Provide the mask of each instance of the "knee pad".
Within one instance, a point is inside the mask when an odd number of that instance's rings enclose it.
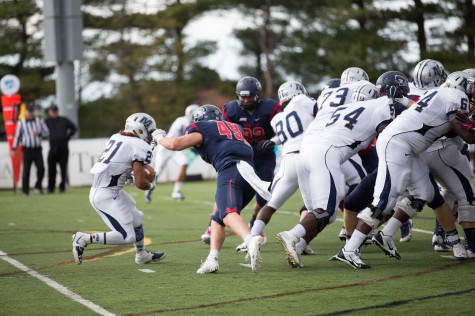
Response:
[[[139,227],[134,228],[135,234],[135,242],[137,242],[141,241],[144,237],[144,233],[143,226],[139,226]]]
[[[374,205],[371,205],[367,207],[362,211],[358,213],[357,218],[363,221],[368,225],[374,229],[376,229],[379,225],[380,221],[384,218],[383,211],[378,208],[373,206]]]
[[[475,222],[475,206],[473,205],[461,205],[458,207],[457,218],[457,219],[459,223],[466,222]]]
[[[396,207],[404,211],[410,218],[414,218],[417,214],[418,212],[422,211],[423,208],[426,202],[426,201],[419,199],[415,198],[411,196],[410,198],[406,197],[396,204]]]

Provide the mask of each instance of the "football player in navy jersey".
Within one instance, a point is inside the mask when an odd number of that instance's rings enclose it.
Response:
[[[259,177],[265,181],[272,181],[276,164],[276,156],[274,150],[275,143],[269,140],[275,135],[270,123],[280,106],[276,100],[271,99],[261,98],[262,89],[260,83],[256,78],[247,76],[240,79],[236,86],[236,91],[237,99],[225,104],[223,108],[223,115],[226,120],[243,126],[245,140],[252,146],[254,157],[253,159],[255,168]],[[256,195],[256,203],[253,210],[253,216],[250,224],[251,228],[259,210],[267,203],[260,195]]]
[[[213,165],[217,173],[217,186],[215,200],[217,211],[212,217],[211,228],[211,243],[209,255],[197,271],[198,274],[212,273],[219,270],[218,256],[225,238],[225,226],[229,226],[237,235],[241,237],[248,246],[248,254],[245,258],[250,259],[252,271],[256,271],[260,262],[260,252],[259,248],[262,242],[262,236],[252,236],[246,221],[240,214],[241,210],[251,201],[255,194],[255,190],[270,198],[270,194],[267,190],[270,183],[261,181],[256,174],[253,167],[253,150],[244,137],[243,128],[236,124],[224,121],[221,111],[215,106],[207,104],[200,107],[195,113],[194,120],[185,130],[185,135],[178,137],[163,137],[164,133],[160,135],[154,134],[154,140],[166,148],[175,151],[193,147],[198,151],[203,160]]]
[[[242,126],[246,141],[252,146],[254,158],[253,158],[255,169],[257,174],[262,180],[271,182],[274,176],[274,172],[276,165],[276,156],[274,150],[275,143],[270,140],[275,134],[270,123],[280,106],[277,101],[271,99],[261,98],[262,90],[260,82],[254,77],[247,76],[240,79],[236,86],[236,93],[237,99],[229,102],[223,106],[223,115],[225,120]],[[256,196],[256,202],[253,208],[253,216],[249,223],[251,228],[260,209],[267,203],[258,193]],[[202,237],[202,242],[209,243],[209,230]],[[240,245],[235,249],[241,249]]]

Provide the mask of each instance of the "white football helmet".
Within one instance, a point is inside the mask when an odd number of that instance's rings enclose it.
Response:
[[[375,85],[369,82],[365,82],[354,89],[352,96],[352,102],[366,101],[369,100],[375,99],[380,97],[380,89]]]
[[[462,71],[466,73],[469,74],[470,77],[474,77],[475,79],[475,68],[469,68]]]
[[[152,139],[152,133],[157,127],[154,119],[149,115],[145,113],[136,113],[131,115],[126,119],[124,131],[131,132],[138,136],[141,139],[149,143]]]
[[[447,73],[442,64],[438,61],[430,59],[426,59],[419,62],[415,67],[413,72],[414,84],[417,88],[422,89],[428,89],[435,88],[440,86],[444,83],[447,78]]]
[[[470,76],[469,74],[463,71],[457,71],[448,75],[447,79],[445,82],[442,86],[443,87],[454,88],[462,91],[467,94],[471,93],[472,86],[474,83],[475,78]]]
[[[187,106],[185,110],[185,117],[191,122],[193,119],[194,115],[196,111],[199,107],[200,106],[196,104],[192,104],[188,106]]]
[[[369,81],[369,77],[366,72],[362,69],[357,67],[352,67],[345,69],[342,73],[340,86],[342,86],[352,82],[363,80]]]
[[[307,94],[306,88],[300,83],[296,81],[287,81],[280,86],[278,90],[278,96],[279,102],[281,105],[285,105],[287,103],[294,97],[301,94]]]

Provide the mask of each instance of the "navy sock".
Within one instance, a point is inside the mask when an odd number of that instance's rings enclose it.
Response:
[[[475,228],[467,228],[469,229],[464,229],[465,238],[466,246],[469,249],[473,252],[475,253]]]

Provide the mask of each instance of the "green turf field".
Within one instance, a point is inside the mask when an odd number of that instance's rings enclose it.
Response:
[[[133,247],[96,245],[89,245],[85,252],[85,261],[80,265],[74,264],[71,249],[71,234],[77,231],[103,231],[107,228],[88,202],[88,188],[72,188],[66,194],[17,196],[10,191],[0,191],[0,250],[3,254],[0,261],[0,315],[92,315],[96,314],[139,315],[180,315],[184,314],[201,315],[406,315],[471,315],[475,308],[475,260],[458,262],[432,250],[431,241],[434,219],[432,212],[426,208],[414,221],[413,239],[407,243],[395,242],[402,257],[401,261],[385,256],[375,245],[362,248],[363,261],[373,266],[367,270],[355,270],[343,263],[327,261],[344,245],[337,237],[341,227],[341,215],[311,243],[316,255],[303,257],[304,269],[293,269],[288,267],[282,248],[275,239],[276,232],[292,228],[297,222],[301,199],[298,193],[281,208],[266,228],[267,242],[261,249],[263,260],[261,269],[256,274],[244,265],[244,255],[233,250],[241,241],[229,231],[220,256],[220,271],[214,274],[197,275],[196,271],[208,253],[208,246],[201,243],[200,237],[207,225],[214,196],[214,182],[189,182],[182,188],[187,200],[180,203],[170,199],[172,184],[160,184],[150,205],[144,204],[142,191],[131,187],[126,188],[137,200],[138,208],[145,213],[145,233],[150,243],[147,249],[167,252],[167,258],[158,264],[138,265],[134,263]],[[249,205],[242,213],[247,220],[251,217]],[[148,268],[150,273],[140,271]]]

